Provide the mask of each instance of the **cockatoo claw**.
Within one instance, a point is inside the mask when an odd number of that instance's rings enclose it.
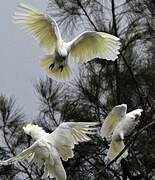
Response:
[[[59,68],[62,73],[63,70],[63,65],[60,65]]]
[[[54,68],[55,64],[53,63],[49,66],[49,69],[53,70],[52,69]]]

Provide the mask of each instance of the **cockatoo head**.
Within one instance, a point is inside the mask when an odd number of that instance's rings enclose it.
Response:
[[[31,123],[29,123],[24,127],[23,128],[24,132],[28,135],[31,135],[32,130],[34,129],[35,125]]]
[[[127,105],[126,104],[123,104],[115,106],[112,110],[112,112],[119,114],[120,116],[124,116],[125,112],[126,114],[127,109]]]
[[[127,113],[126,117],[127,121],[129,119],[129,121],[127,122],[129,122],[134,125],[138,124],[139,120],[140,117],[143,111],[142,109],[137,109],[132,111],[128,113]]]
[[[37,125],[30,123],[29,123],[24,127],[23,128],[23,129],[26,134],[31,136],[32,138],[37,140],[38,139],[44,137],[45,134],[46,136],[46,133],[42,128]]]

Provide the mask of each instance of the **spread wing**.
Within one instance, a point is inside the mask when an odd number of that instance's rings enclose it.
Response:
[[[122,118],[126,116],[126,112],[127,108],[126,104],[122,104],[122,105],[115,106],[108,115],[104,121],[101,128],[101,136],[102,138],[107,137],[111,135],[114,129],[121,120]]]
[[[33,161],[37,162],[40,167],[44,164],[44,173],[42,177],[43,178],[45,178],[49,176],[52,178],[61,179],[65,180],[66,178],[66,173],[61,161],[59,154],[55,148],[53,147],[52,147],[45,142],[41,141],[36,141],[36,142],[16,156],[9,159],[8,160],[0,161],[0,165],[7,165],[12,164],[18,161],[23,160],[27,158],[29,158],[29,160],[33,160]]]
[[[81,63],[86,62],[98,57],[98,58],[102,58],[107,60],[111,60],[113,61],[118,58],[118,57],[120,46],[119,38],[116,37],[107,33],[91,31],[87,31],[81,34],[70,42],[70,47],[69,60],[73,61],[78,64]]]
[[[55,49],[57,39],[61,38],[61,37],[56,21],[46,14],[45,14],[40,11],[27,6],[28,5],[21,4],[17,7],[19,7],[18,12],[17,10],[14,14],[14,17],[15,23],[22,24],[24,29],[27,31],[31,32],[34,37],[38,40],[39,40],[41,46],[45,48],[50,51],[51,51]]]
[[[87,136],[87,134],[95,134],[97,129],[97,127],[94,127],[99,123],[93,122],[68,122],[60,124],[60,125],[56,130],[47,137],[49,142],[53,143],[52,144],[57,150],[60,156],[64,161],[68,160],[68,158],[72,158],[73,156],[73,150],[74,146],[80,142],[83,142],[91,140],[90,137]]]
[[[35,143],[34,143],[28,148],[24,150],[19,154],[7,160],[1,161],[0,160],[0,165],[7,165],[15,163],[18,161],[23,160],[29,157],[32,157],[35,151],[36,147],[38,147],[38,145],[36,141]]]

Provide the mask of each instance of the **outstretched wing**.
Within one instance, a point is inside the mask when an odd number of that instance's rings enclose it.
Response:
[[[56,148],[59,153],[60,157],[62,157],[63,160],[68,160],[68,158],[72,158],[73,156],[73,149],[76,143],[77,145],[79,142],[83,142],[91,140],[86,134],[95,134],[97,129],[96,125],[98,125],[98,123],[94,122],[68,122],[60,124],[60,125],[54,132],[47,136],[49,143],[50,141],[55,148]]]
[[[114,129],[121,120],[122,119],[124,118],[126,114],[127,106],[126,104],[120,104],[122,105],[118,105],[113,108],[104,121],[101,128],[101,136],[102,138],[107,137],[111,135]]]
[[[98,58],[102,58],[107,60],[111,60],[113,61],[118,58],[118,57],[120,46],[119,38],[116,37],[107,33],[91,31],[87,31],[81,34],[70,42],[70,47],[69,60],[73,61],[78,64],[81,63],[86,62],[98,57]]]
[[[46,14],[45,14],[38,10],[32,8],[26,5],[22,4],[21,4],[17,7],[19,7],[18,11],[14,13],[14,17],[15,23],[22,24],[24,29],[27,31],[31,32],[36,39],[40,41],[40,45],[50,51],[54,50],[56,46],[56,43],[57,39],[61,38],[61,37],[56,21]]]
[[[7,165],[12,164],[18,161],[23,160],[27,158],[29,158],[29,160],[33,160],[33,161],[37,162],[40,167],[44,164],[44,173],[42,177],[45,178],[49,176],[52,178],[60,179],[61,180],[65,180],[66,178],[66,173],[61,161],[59,154],[55,148],[55,147],[50,146],[49,144],[42,140],[43,141],[40,141],[38,140],[28,148],[22,151],[21,153],[14,157],[4,161],[0,161],[0,165]]]
[[[0,165],[7,165],[12,164],[18,161],[23,160],[29,157],[32,157],[34,153],[37,146],[37,142],[34,143],[28,148],[24,150],[19,154],[7,160],[1,161],[0,160]]]

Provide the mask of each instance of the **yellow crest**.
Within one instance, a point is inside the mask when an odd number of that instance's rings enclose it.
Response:
[[[34,125],[35,124],[29,123],[24,127],[22,128],[25,129],[31,129]]]

